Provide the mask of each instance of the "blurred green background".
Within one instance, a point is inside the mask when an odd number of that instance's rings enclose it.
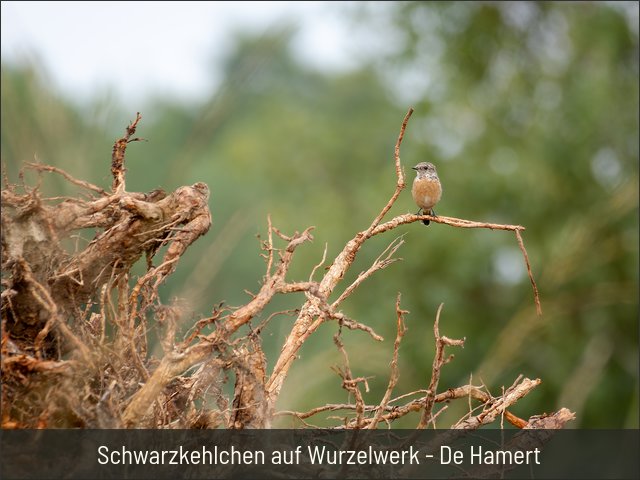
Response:
[[[221,301],[234,307],[250,300],[244,289],[257,292],[265,269],[256,235],[265,237],[268,212],[281,232],[290,233],[315,225],[314,241],[298,250],[288,279],[305,281],[327,245],[327,265],[355,233],[366,228],[395,190],[393,147],[407,107],[415,107],[400,154],[406,174],[412,179],[410,167],[423,160],[435,163],[445,190],[437,213],[474,220],[525,225],[524,239],[540,291],[544,316],[537,317],[523,260],[513,233],[410,224],[367,242],[333,299],[396,237],[405,235],[399,262],[369,279],[341,307],[346,315],[370,325],[386,338],[381,344],[359,331],[343,332],[354,376],[370,376],[367,403],[378,403],[386,389],[395,333],[395,296],[401,291],[408,330],[400,351],[400,376],[395,395],[427,387],[434,353],[433,323],[437,306],[444,301],[440,333],[455,338],[467,337],[464,349],[451,350],[456,359],[443,368],[440,389],[481,382],[496,396],[520,374],[544,381],[512,410],[522,418],[566,407],[577,413],[571,428],[638,428],[638,139],[638,46],[637,9],[628,4],[584,3],[402,3],[341,5],[343,20],[355,33],[369,31],[384,48],[350,71],[335,72],[309,67],[291,53],[297,27],[280,23],[263,33],[237,32],[222,66],[222,83],[204,101],[188,102],[168,96],[150,98],[145,108],[118,101],[105,90],[80,103],[57,91],[40,62],[2,63],[1,151],[3,171],[15,182],[23,162],[38,160],[64,169],[75,176],[108,187],[111,146],[140,108],[144,116],[137,133],[149,142],[132,144],[127,151],[128,191],[147,191],[205,181],[211,188],[212,229],[189,250],[161,294],[166,304],[177,299],[185,306],[185,328]],[[350,400],[330,367],[343,361],[331,339],[338,325],[328,322],[306,343],[285,384],[278,408],[302,411],[326,403],[340,403]],[[264,345],[271,369],[294,317],[277,316],[264,332]],[[78,191],[54,175],[41,182],[47,195],[73,194]],[[450,404],[437,423],[446,428],[467,412],[466,400]],[[263,315],[300,306],[305,298],[298,294],[277,298]],[[388,216],[416,211],[407,188]],[[319,414],[310,423],[326,426],[340,421]],[[395,426],[415,427],[419,417],[410,415]]]

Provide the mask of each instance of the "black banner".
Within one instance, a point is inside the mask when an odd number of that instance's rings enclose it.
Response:
[[[68,478],[168,479],[183,478],[196,479],[257,477],[265,479],[310,478],[369,478],[404,479],[467,478],[603,479],[614,478],[639,479],[640,431],[636,430],[423,430],[330,431],[324,430],[187,430],[2,430],[0,434],[0,479]]]

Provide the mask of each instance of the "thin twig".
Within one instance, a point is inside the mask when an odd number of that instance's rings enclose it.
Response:
[[[326,260],[328,245],[326,242],[325,244],[322,257],[319,263],[314,266],[309,276],[309,281],[311,282],[315,273],[317,269],[323,265]]]
[[[537,315],[542,316],[542,310],[537,286],[533,276],[527,252],[525,248],[523,240],[521,235],[520,230],[515,230],[515,233],[520,249],[522,252],[526,265],[529,278],[533,289]]]
[[[413,108],[409,108],[409,109],[403,120],[394,150],[394,156],[397,180],[396,189],[394,193],[386,205],[374,220],[367,231],[373,230],[391,208],[402,191],[405,187],[404,173],[403,172],[400,159],[400,149],[408,122],[413,112]]]
[[[341,321],[342,326],[350,329],[351,330],[359,330],[367,332],[373,339],[379,342],[383,341],[385,339],[383,337],[375,332],[372,327],[348,318],[344,316],[340,313],[335,313],[332,317],[337,319]]]
[[[119,192],[121,193],[125,191],[125,173],[126,169],[124,167],[125,153],[128,143],[143,140],[138,138],[131,138],[135,133],[138,124],[141,119],[141,115],[138,111],[135,119],[128,125],[124,136],[117,140],[114,144],[112,152],[112,160],[111,171],[114,178],[112,186],[113,192]]]
[[[347,298],[368,277],[378,270],[381,270],[393,263],[400,260],[399,258],[393,258],[393,256],[399,248],[404,242],[403,235],[393,240],[377,258],[369,268],[365,271],[360,273],[354,282],[346,288],[337,300],[333,302],[332,307],[335,308]],[[385,253],[386,257],[382,258]]]
[[[344,364],[343,369],[336,368],[335,370],[341,377],[343,381],[342,386],[349,392],[353,393],[356,405],[356,428],[361,428],[364,419],[365,405],[363,397],[358,386],[359,382],[364,381],[366,385],[367,378],[358,378],[354,379],[350,368],[348,355],[340,338],[340,329],[334,336],[334,343],[342,355],[344,360]]]
[[[271,215],[269,214],[267,215],[268,227],[268,240],[267,244],[268,254],[268,259],[266,271],[266,280],[271,276],[271,271],[273,263],[273,254],[274,250],[273,245],[273,228],[271,220]]]
[[[53,166],[36,163],[29,162],[25,164],[29,168],[40,171],[54,172],[64,177],[69,182],[79,186],[99,193],[105,196],[109,194],[103,189],[89,182],[77,179],[72,176],[63,170],[59,168]]]
[[[434,325],[434,333],[436,341],[436,352],[433,363],[431,379],[427,394],[424,399],[425,405],[420,421],[417,428],[424,429],[432,421],[433,417],[432,412],[440,376],[441,367],[451,359],[451,357],[445,359],[444,354],[445,346],[464,346],[464,340],[449,339],[445,336],[440,336],[439,329],[439,321],[441,312],[444,305],[442,302],[438,308]]]
[[[400,343],[406,331],[403,315],[409,313],[409,312],[400,308],[400,293],[398,293],[396,300],[397,333],[394,345],[394,350],[391,365],[391,371],[387,389],[373,418],[367,428],[370,429],[375,429],[380,421],[391,397],[392,392],[396,385],[399,378],[398,359]]]

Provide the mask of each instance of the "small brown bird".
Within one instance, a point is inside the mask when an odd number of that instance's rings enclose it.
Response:
[[[433,208],[441,198],[442,192],[442,188],[435,166],[429,162],[422,162],[411,168],[416,169],[416,177],[413,182],[412,191],[413,199],[420,208],[417,213],[418,215],[421,209],[423,215],[435,215]],[[430,220],[423,220],[423,223],[428,226]]]

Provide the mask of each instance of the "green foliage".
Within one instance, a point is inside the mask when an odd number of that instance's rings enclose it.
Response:
[[[401,151],[404,169],[426,159],[436,164],[445,190],[436,212],[449,216],[525,225],[524,238],[541,293],[544,317],[536,318],[531,289],[514,236],[507,232],[476,231],[413,224],[366,243],[344,285],[367,267],[397,234],[406,234],[400,262],[369,279],[343,306],[344,313],[374,327],[386,340],[378,345],[362,332],[343,333],[355,376],[373,376],[366,399],[375,404],[385,391],[395,332],[394,296],[401,291],[409,330],[401,348],[399,394],[426,387],[434,351],[432,325],[438,303],[445,302],[440,332],[450,337],[467,337],[465,347],[443,371],[441,388],[482,380],[495,393],[519,374],[543,379],[543,385],[514,411],[523,417],[565,406],[577,412],[576,427],[638,427],[638,32],[630,28],[625,12],[605,4],[515,3],[393,3],[387,10],[389,38],[403,38],[403,45],[350,73],[329,75],[300,66],[288,51],[293,33],[287,26],[258,38],[240,35],[224,65],[224,83],[200,106],[156,101],[154,118],[144,117],[138,133],[149,142],[130,145],[127,152],[128,190],[172,189],[201,180],[210,186],[214,227],[192,247],[163,291],[167,300],[182,297],[197,317],[222,300],[233,306],[248,301],[244,289],[257,291],[264,269],[255,235],[266,233],[266,215],[285,233],[316,225],[314,244],[298,250],[290,280],[304,280],[320,259],[326,242],[328,263],[356,232],[366,228],[394,191],[393,145],[408,105],[396,99],[414,93],[414,113]],[[109,186],[110,146],[136,112],[99,102],[81,109],[54,94],[33,69],[2,64],[2,162],[11,179],[22,162],[37,159],[104,186]],[[280,407],[300,409],[348,399],[330,366],[342,362],[331,340],[336,324],[327,324],[306,344],[285,385]],[[293,319],[276,316],[266,331],[265,346],[271,367]],[[438,421],[443,428],[465,413],[466,405],[451,404]],[[403,73],[423,80],[423,91],[399,92]],[[365,29],[379,12],[364,6],[351,21]],[[277,299],[269,312],[300,306],[302,295]],[[405,190],[390,215],[417,210]],[[69,188],[55,178],[58,194]],[[418,419],[409,418],[401,425],[414,426]]]

